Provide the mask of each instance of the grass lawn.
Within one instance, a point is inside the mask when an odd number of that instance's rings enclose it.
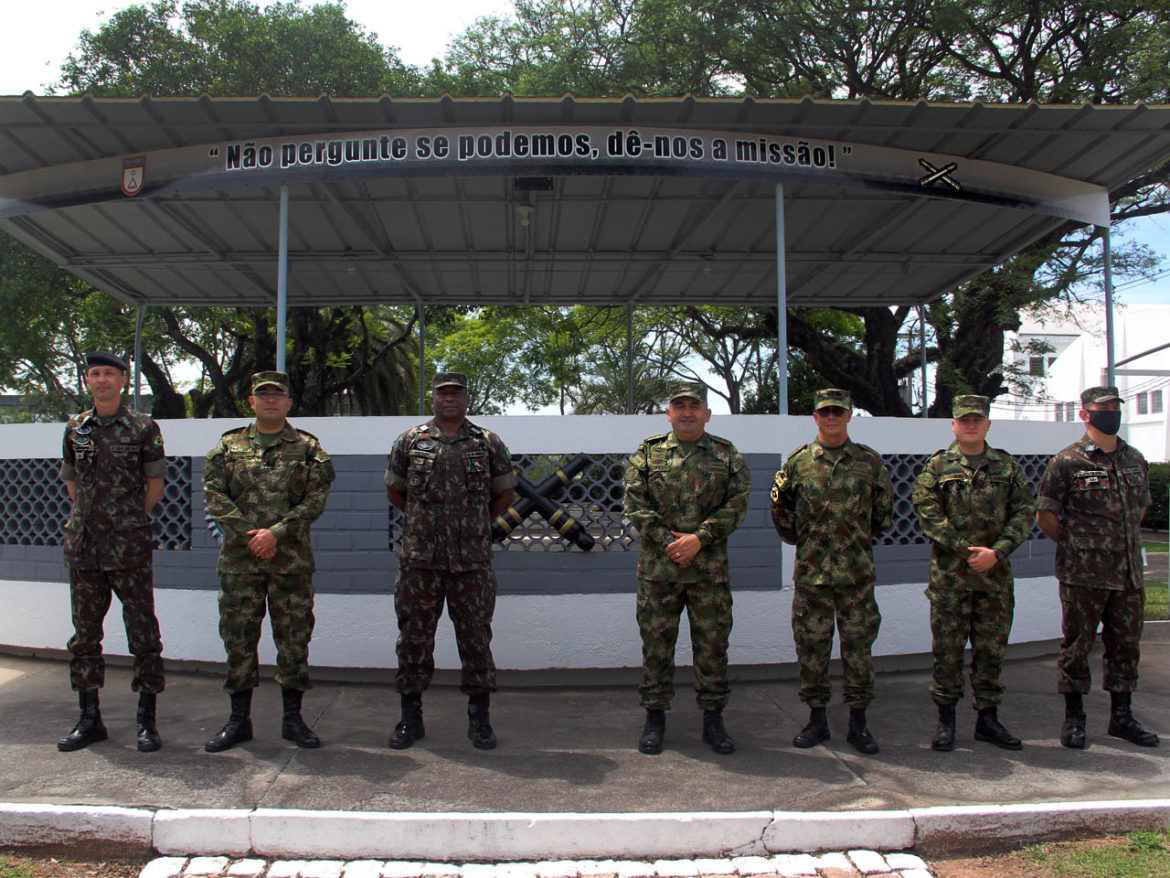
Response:
[[[1166,582],[1155,579],[1146,578],[1145,583],[1146,596],[1145,609],[1145,620],[1150,621],[1165,620],[1170,619],[1170,591]]]
[[[930,865],[939,878],[1061,878],[1148,878],[1170,875],[1170,843],[1165,830],[1157,831],[1134,831],[1125,836],[1094,840],[1033,845],[1022,849],[992,856],[962,860],[934,861]]]
[[[1164,553],[1168,551],[1168,545],[1166,540],[1155,540],[1145,539],[1143,543],[1146,553]]]

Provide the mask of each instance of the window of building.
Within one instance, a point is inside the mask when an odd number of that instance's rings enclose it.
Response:
[[[1142,415],[1149,414],[1149,398],[1147,392],[1141,392],[1137,394],[1137,414]]]
[[[1045,361],[1043,356],[1031,356],[1028,358],[1029,366],[1029,375],[1041,376],[1045,374]]]
[[[1150,412],[1153,414],[1159,414],[1164,411],[1163,404],[1163,391],[1161,390],[1150,391]]]

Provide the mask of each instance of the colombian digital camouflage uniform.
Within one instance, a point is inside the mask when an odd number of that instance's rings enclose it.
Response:
[[[1041,483],[1036,508],[1062,517],[1055,562],[1063,613],[1063,641],[1058,667],[1058,691],[1088,693],[1091,680],[1088,658],[1100,622],[1105,653],[1103,689],[1112,692],[1126,693],[1136,689],[1144,613],[1144,584],[1141,554],[1140,523],[1142,511],[1151,504],[1147,464],[1142,454],[1119,438],[1114,453],[1103,452],[1087,435],[1052,458]]]
[[[975,710],[998,706],[1004,691],[1000,676],[1014,612],[1014,581],[1008,556],[1028,538],[1032,524],[1033,495],[1021,467],[1010,454],[986,445],[982,459],[974,467],[956,442],[928,458],[915,484],[912,498],[922,529],[932,544],[930,584],[925,593],[930,601],[934,659],[931,692],[936,705],[955,705],[963,693],[962,667],[965,644],[970,640],[973,655],[970,673]],[[987,572],[977,573],[968,565],[968,546],[988,547],[1002,554],[998,563]]]
[[[74,482],[74,499],[63,542],[65,564],[70,568],[70,593],[75,633],[69,642],[71,685],[75,691],[99,690],[104,683],[103,622],[114,593],[121,602],[129,650],[134,657],[132,690],[161,693],[165,685],[160,632],[153,601],[151,520],[145,509],[146,479],[165,477],[166,461],[161,433],[153,420],[122,405],[110,418],[100,418],[92,408],[70,419],[64,435],[61,479]]]
[[[406,494],[404,529],[395,584],[395,606],[398,622],[396,689],[403,695],[419,694],[429,687],[434,671],[434,637],[445,599],[454,630],[461,661],[461,691],[469,696],[495,691],[495,668],[490,646],[497,582],[491,567],[491,525],[489,509],[493,497],[517,485],[509,450],[498,435],[464,420],[457,433],[446,437],[433,420],[402,433],[392,448],[385,476],[386,486]]]
[[[203,476],[206,507],[223,537],[217,568],[222,583],[219,592],[220,632],[227,656],[228,672],[224,687],[230,694],[254,688],[260,683],[257,652],[266,600],[277,652],[276,682],[284,688],[303,691],[309,688],[308,650],[315,621],[312,577],[315,567],[310,539],[310,526],[322,514],[336,470],[315,436],[286,424],[276,440],[266,447],[254,423],[226,432],[207,458]],[[274,558],[259,560],[248,548],[248,530],[268,528],[278,540]]]
[[[794,451],[776,475],[771,495],[771,511],[774,524],[783,541],[797,545],[794,579],[796,585],[792,611],[792,624],[800,671],[800,699],[811,707],[826,707],[831,699],[828,675],[835,619],[837,624],[844,675],[844,700],[853,708],[864,709],[872,701],[875,681],[871,652],[882,619],[874,595],[875,573],[872,544],[892,521],[893,492],[890,475],[876,451],[848,440],[838,449],[826,449],[817,440]]]
[[[675,650],[681,613],[685,606],[690,624],[697,702],[703,710],[719,710],[726,704],[730,690],[727,677],[728,644],[732,623],[732,597],[729,582],[727,538],[744,520],[750,488],[750,473],[743,457],[728,440],[704,432],[687,455],[673,432],[645,439],[631,458],[625,476],[625,513],[642,538],[638,572],[637,616],[643,647],[643,679],[639,689],[643,709],[668,709],[674,693]],[[668,557],[664,548],[676,539],[670,531],[698,535],[702,547],[688,566],[682,568]]]

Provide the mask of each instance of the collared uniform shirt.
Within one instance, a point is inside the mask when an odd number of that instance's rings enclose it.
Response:
[[[445,437],[433,420],[404,432],[396,440],[390,454],[384,479],[386,486],[405,493],[407,498],[400,558],[418,567],[456,572],[483,568],[491,562],[491,521],[489,510],[493,497],[516,486],[517,480],[508,448],[498,435],[465,420],[455,435]]]
[[[935,588],[1005,592],[1014,585],[1009,557],[1030,535],[1033,518],[1033,498],[1026,477],[1016,460],[1008,453],[988,446],[979,463],[974,468],[956,442],[928,458],[915,484],[912,499],[923,531],[932,544],[931,567],[931,585]],[[970,568],[968,546],[984,546],[1001,552],[1003,556],[988,572],[978,573]]]
[[[1101,450],[1087,435],[1052,457],[1041,483],[1036,509],[1056,514],[1062,521],[1057,547],[1056,572],[1061,584],[1119,590],[1143,588],[1140,526],[1142,511],[1152,503],[1148,479],[1148,466],[1142,454],[1119,438],[1117,449],[1111,454]]]
[[[207,458],[203,478],[206,508],[223,537],[217,568],[218,573],[239,575],[261,573],[296,575],[312,573],[315,569],[310,537],[310,526],[323,512],[336,469],[315,436],[286,423],[275,442],[263,443],[254,423],[226,432]],[[269,529],[277,539],[276,555],[269,560],[258,559],[248,548],[248,530]]]
[[[727,538],[744,520],[750,488],[750,473],[745,460],[729,440],[706,433],[694,443],[689,455],[672,432],[645,439],[630,459],[625,476],[624,512],[639,533],[642,541],[638,572],[640,578],[682,582],[729,582]],[[664,547],[675,540],[672,531],[697,535],[703,547],[687,567],[680,567],[667,556]]]
[[[797,584],[820,585],[872,584],[876,579],[872,548],[874,541],[892,522],[893,492],[890,475],[877,451],[848,439],[839,449],[826,449],[817,439],[793,452],[775,476],[771,494],[771,512],[774,525],[783,540],[797,546],[794,579]]]
[[[116,412],[104,422],[92,408],[70,419],[64,432],[61,479],[74,482],[74,498],[63,541],[64,556],[67,566],[77,569],[115,570],[149,566],[152,560],[152,538],[150,517],[145,510],[146,479],[166,476],[166,462],[162,436],[157,424],[150,418],[120,405]]]

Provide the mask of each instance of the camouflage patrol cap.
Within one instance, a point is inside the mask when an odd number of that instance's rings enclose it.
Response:
[[[814,412],[827,407],[837,407],[852,410],[851,394],[847,391],[835,388],[827,388],[816,391],[814,395]]]
[[[98,350],[86,355],[86,359],[87,367],[100,366],[109,366],[118,369],[124,373],[128,373],[128,367],[126,362],[119,357],[107,351],[102,350]]]
[[[273,386],[287,393],[289,392],[290,382],[288,374],[282,371],[263,371],[254,374],[252,378],[252,393],[255,394],[258,389],[268,386]]]
[[[990,407],[990,399],[986,396],[974,394],[966,394],[955,397],[953,401],[952,414],[953,418],[957,419],[970,414],[976,414],[985,418],[989,417]]]
[[[707,400],[707,386],[701,382],[681,381],[671,381],[668,385],[669,400],[673,402],[676,398],[687,397],[697,400],[705,404]]]
[[[432,389],[437,390],[443,387],[452,386],[456,386],[466,390],[468,386],[467,376],[463,373],[457,372],[444,372],[435,374],[432,383]]]
[[[1118,387],[1114,386],[1099,386],[1085,389],[1081,394],[1081,402],[1083,407],[1093,403],[1099,403],[1113,401],[1124,402],[1119,393]]]

